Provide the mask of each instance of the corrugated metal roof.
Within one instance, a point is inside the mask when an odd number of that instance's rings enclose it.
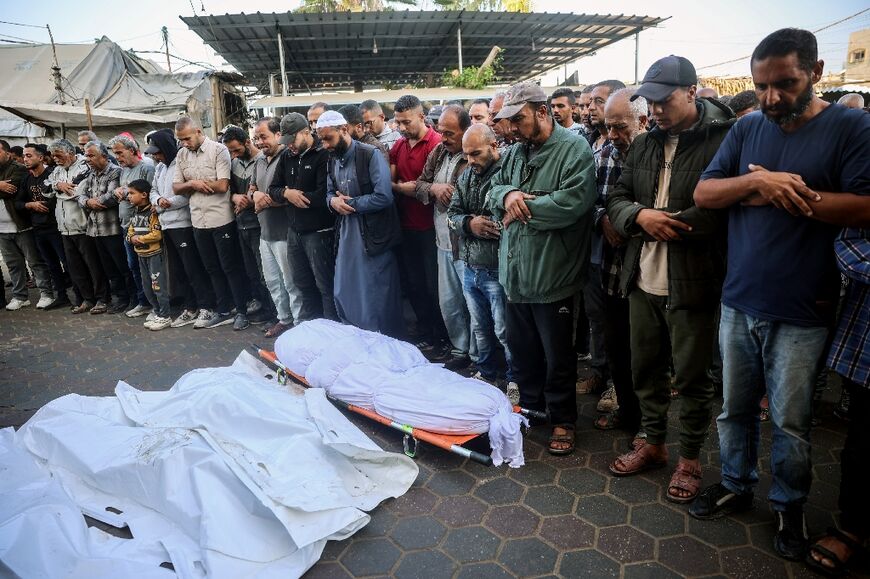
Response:
[[[421,83],[433,86],[447,70],[457,69],[457,32],[461,26],[463,64],[480,65],[495,44],[504,49],[500,81],[509,83],[534,76],[593,53],[606,46],[667,19],[644,16],[454,11],[394,11],[382,12],[233,14],[181,17],[182,21],[253,84],[266,89],[270,73],[280,74],[278,32],[283,36],[289,91],[345,88],[361,82],[366,86],[398,86]]]

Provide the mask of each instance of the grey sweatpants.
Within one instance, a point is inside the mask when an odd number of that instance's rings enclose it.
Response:
[[[164,318],[170,316],[170,296],[168,286],[164,252],[159,253],[148,257],[138,256],[143,289],[146,297],[157,315]]]
[[[28,300],[27,279],[27,265],[33,273],[36,286],[42,295],[52,296],[53,292],[50,271],[38,250],[32,229],[16,233],[0,233],[0,251],[7,266],[13,286],[12,291],[13,297],[23,300]]]

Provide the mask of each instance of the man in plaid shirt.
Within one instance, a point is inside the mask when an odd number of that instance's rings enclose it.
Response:
[[[634,138],[647,129],[647,102],[642,96],[633,101],[629,100],[635,91],[631,89],[621,89],[612,94],[607,101],[604,110],[605,125],[608,141],[601,149],[595,152],[597,175],[598,198],[594,214],[594,230],[591,262],[600,264],[600,282],[603,289],[604,333],[605,349],[618,405],[596,420],[595,427],[604,430],[618,428],[635,433],[640,429],[641,414],[632,379],[628,298],[619,292],[619,279],[624,251],[624,239],[615,231],[605,211],[606,198],[619,179],[627,155]],[[603,409],[607,408],[603,399],[599,406]]]
[[[810,555],[807,560],[810,566],[826,574],[832,574],[845,569],[849,561],[870,535],[870,501],[864,487],[865,460],[870,454],[870,425],[866,418],[870,413],[870,229],[845,229],[835,244],[838,265],[848,282],[839,322],[826,365],[839,374],[850,395],[848,434],[841,455],[841,474],[839,504],[840,512],[840,529],[830,528],[827,534],[810,547]]]

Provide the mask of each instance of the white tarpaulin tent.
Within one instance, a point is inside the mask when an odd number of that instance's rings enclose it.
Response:
[[[205,128],[226,122],[226,116],[244,112],[244,102],[238,91],[222,81],[237,82],[242,78],[237,75],[204,71],[169,74],[154,63],[126,51],[104,36],[93,45],[57,45],[58,59],[62,74],[63,106],[59,102],[50,71],[53,61],[51,47],[47,45],[0,47],[0,75],[7,80],[0,88],[0,138],[33,138],[43,140],[59,137],[61,125],[77,130],[89,127],[85,99],[91,108],[91,121],[99,137],[106,139],[125,129],[140,138],[150,130],[171,124],[183,113],[199,118]],[[227,111],[226,93],[231,93],[232,110]]]
[[[44,406],[16,433],[11,428],[0,432],[0,572],[23,577],[63,577],[95,579],[103,577],[299,577],[318,560],[327,541],[347,538],[370,521],[367,512],[387,498],[404,495],[419,472],[411,458],[383,451],[337,411],[319,389],[297,391],[261,377],[269,371],[243,353],[232,368],[197,369],[183,376],[168,392],[144,392],[119,382],[115,397],[64,396]],[[84,514],[119,528],[129,528],[132,539],[120,538],[85,524]]]

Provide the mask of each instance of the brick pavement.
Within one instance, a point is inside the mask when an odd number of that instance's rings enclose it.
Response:
[[[547,429],[532,428],[525,441],[527,465],[520,470],[488,468],[432,448],[423,447],[418,460],[420,475],[411,490],[400,499],[390,500],[373,511],[371,523],[347,541],[329,543],[321,559],[305,578],[387,577],[433,579],[451,577],[480,579],[510,577],[621,577],[626,579],[683,577],[798,578],[815,576],[802,565],[786,563],[772,552],[773,521],[765,501],[756,498],[756,510],[716,522],[699,522],[687,516],[685,508],[670,504],[663,497],[672,469],[663,469],[621,480],[608,475],[607,463],[628,444],[628,435],[592,429],[595,400],[590,396],[580,397],[578,451],[566,458],[555,458],[545,452]],[[20,425],[41,405],[62,394],[109,395],[120,378],[142,389],[166,389],[183,373],[193,368],[226,365],[252,340],[270,346],[256,327],[237,333],[227,326],[213,330],[169,329],[159,332],[145,331],[139,321],[117,316],[72,316],[63,311],[39,312],[31,309],[19,312],[0,312],[0,426]],[[844,440],[844,426],[830,415],[832,401],[840,388],[834,387],[827,393],[822,425],[813,431],[814,485],[806,511],[811,532],[820,532],[834,522],[839,474],[838,456]],[[353,416],[349,418],[386,449],[401,452],[401,437],[395,432]],[[714,427],[702,455],[705,485],[717,480],[718,445]],[[769,487],[769,426],[763,426],[761,498]],[[677,449],[671,448],[671,468],[675,465]]]

